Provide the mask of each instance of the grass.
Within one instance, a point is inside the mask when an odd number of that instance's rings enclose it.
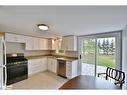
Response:
[[[97,58],[97,65],[100,66],[111,67],[115,67],[115,60],[114,62],[115,58],[114,55],[98,55]],[[94,55],[92,55],[88,54],[90,55],[85,55],[84,58],[83,62],[89,64],[94,64],[95,60]]]

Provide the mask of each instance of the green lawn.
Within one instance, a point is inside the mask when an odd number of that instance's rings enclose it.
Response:
[[[111,67],[115,67],[115,63],[114,59],[115,59],[114,55],[98,55],[97,58],[97,64],[100,66],[104,66],[109,67],[107,66]],[[88,54],[84,56],[84,58],[83,62],[86,63],[90,64],[94,64],[95,60],[94,62],[95,59],[94,56],[89,54],[88,56]]]

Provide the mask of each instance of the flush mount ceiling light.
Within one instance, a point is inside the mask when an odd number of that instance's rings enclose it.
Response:
[[[48,30],[49,28],[50,27],[44,24],[39,24],[37,25],[39,29],[44,30]]]

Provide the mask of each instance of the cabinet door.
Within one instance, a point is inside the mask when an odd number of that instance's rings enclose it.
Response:
[[[33,69],[34,65],[33,63],[35,63],[31,60],[28,60],[28,75],[32,75],[34,73]]]
[[[34,45],[33,41],[34,43],[33,37],[26,37],[26,45],[25,49],[28,50],[33,50],[34,49]]]
[[[44,41],[45,40],[41,39],[39,41],[40,46],[39,44],[40,50],[42,50],[44,49]]]
[[[34,37],[33,40],[33,50],[40,50],[39,46],[40,42],[39,44],[39,38]]]
[[[66,65],[66,69],[67,67],[66,71],[66,75],[68,79],[70,79],[77,76],[78,74],[78,61],[77,60],[70,62],[68,61]]]
[[[17,42],[18,39],[16,34],[13,34],[5,33],[5,40],[8,42]]]
[[[42,71],[48,70],[47,69],[47,58],[42,58]]]
[[[48,50],[48,41],[45,39],[38,38],[34,37],[27,37],[26,40],[26,50]]]
[[[52,72],[57,73],[57,60],[54,58],[48,58],[48,70]]]
[[[57,61],[54,57],[54,59],[52,59],[52,72],[57,73]]]
[[[22,35],[16,35],[17,39],[17,42],[21,43],[25,43],[25,41],[26,37]]]
[[[40,45],[40,50],[48,50],[48,40],[46,39],[40,39],[39,43]]]
[[[47,39],[43,39],[43,43],[44,47],[43,45],[43,50],[48,50],[48,40]]]
[[[67,50],[68,48],[67,44],[68,46],[68,39],[65,37],[63,37],[62,40],[61,49],[63,50]]]
[[[62,38],[62,49],[72,51],[77,51],[77,37],[75,36],[66,36]]]
[[[71,62],[67,62],[66,65],[66,75],[68,79],[71,79],[72,77],[72,63]]]
[[[47,58],[44,58],[40,59],[36,59],[28,60],[28,75],[30,75],[41,72],[47,70]]]
[[[76,77],[78,74],[78,60],[74,60],[76,61],[72,61],[72,77]]]
[[[67,50],[74,50],[74,40],[72,35],[72,37],[70,36],[66,38],[68,39],[67,43]]]
[[[52,41],[52,50],[56,50],[56,45],[57,45],[55,40],[53,38]]]
[[[48,58],[48,71],[52,71],[52,62],[51,58]]]

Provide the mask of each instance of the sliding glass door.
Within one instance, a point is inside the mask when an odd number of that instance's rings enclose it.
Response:
[[[104,37],[106,38],[102,37],[104,38],[97,38],[97,44],[96,42],[97,46],[96,49],[97,47],[96,58],[96,71],[97,73],[104,72],[105,72],[107,67],[109,67],[116,68],[117,66],[115,58],[116,60],[115,56],[116,58],[115,53],[116,55],[115,49],[116,51],[115,40],[116,40],[115,37]]]
[[[83,39],[81,43],[82,45],[82,50],[81,48],[82,55],[81,53],[82,59],[82,65],[81,63],[82,69],[81,67],[82,74],[86,75],[90,75],[94,76],[95,72],[94,73],[95,69],[95,39],[90,37]]]
[[[85,75],[87,75],[96,76],[98,72],[99,73],[105,72],[107,67],[118,68],[116,69],[121,69],[121,40],[120,42],[121,33],[120,32],[116,33],[110,33],[95,35],[84,36],[77,38],[79,39],[78,43],[79,41],[79,52],[80,62],[79,60],[80,64],[80,74]]]

